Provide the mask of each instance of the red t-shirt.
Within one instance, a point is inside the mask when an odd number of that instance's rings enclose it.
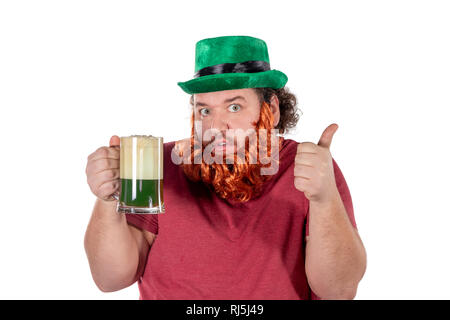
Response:
[[[261,196],[245,203],[233,204],[220,198],[202,183],[188,180],[180,166],[173,163],[171,159],[171,152],[175,142],[164,143],[164,187],[165,213],[144,215],[126,214],[128,223],[158,235],[149,252],[143,276],[138,280],[140,299],[232,300],[283,299],[317,299],[308,284],[305,272],[305,239],[310,201],[294,187],[294,162],[298,142],[285,138],[279,156],[280,161],[278,173],[266,183]],[[356,227],[351,197],[347,184],[337,164],[333,158],[336,183],[351,223]]]

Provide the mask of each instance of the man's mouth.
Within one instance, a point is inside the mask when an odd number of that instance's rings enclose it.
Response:
[[[217,142],[213,143],[213,150],[216,151],[221,151],[219,150],[225,151],[227,148],[228,145],[228,148],[232,148],[233,144],[231,142],[224,139]]]
[[[227,143],[226,141],[222,141],[215,143],[213,149],[215,150],[219,150],[223,149],[222,150],[226,149]]]

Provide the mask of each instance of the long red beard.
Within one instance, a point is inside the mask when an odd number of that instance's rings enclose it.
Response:
[[[272,157],[271,150],[272,133],[273,125],[273,115],[268,104],[264,102],[262,103],[259,121],[252,123],[256,133],[256,145],[250,144],[248,139],[246,139],[245,148],[245,161],[237,162],[237,150],[231,156],[234,160],[233,164],[227,164],[224,160],[222,164],[218,163],[206,164],[202,156],[204,148],[198,140],[194,130],[194,113],[191,117],[192,127],[190,141],[190,152],[184,157],[190,157],[189,161],[184,161],[181,165],[184,172],[189,179],[196,182],[202,181],[214,190],[220,198],[241,202],[245,202],[259,195],[265,182],[273,178],[272,174],[261,175],[261,169],[270,167],[275,161],[278,168],[278,148],[276,157]],[[183,148],[181,145],[183,140],[176,143],[179,154],[183,159]],[[281,150],[283,138],[278,136],[278,145]],[[202,158],[201,163],[193,163],[197,156]],[[257,156],[262,154],[266,156],[264,161]],[[260,137],[260,129],[267,129]]]

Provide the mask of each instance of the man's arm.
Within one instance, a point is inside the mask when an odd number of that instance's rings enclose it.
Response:
[[[352,225],[349,219],[339,193],[333,197],[333,201],[321,204],[311,201],[309,212],[309,236],[307,237],[306,250],[305,267],[309,285],[314,293],[322,299],[352,299],[355,297],[358,284],[365,272],[366,266],[366,252],[357,231]]]
[[[350,197],[343,175],[331,155],[330,148],[333,136],[338,128],[337,124],[333,123],[324,130],[318,143],[304,142],[298,144],[294,168],[294,185],[309,201],[309,216],[308,227],[309,235],[307,239],[305,257],[305,269],[309,284],[314,293],[323,299],[351,299],[355,297],[357,286],[365,271],[366,265],[366,253],[359,235],[349,219],[348,215],[354,212],[347,212],[340,193]],[[351,204],[351,198],[347,198],[345,202]]]
[[[129,286],[135,282],[142,273],[149,249],[156,236],[148,232],[143,231],[127,224],[126,218],[124,214],[116,212],[116,201],[104,201],[97,198],[94,208],[85,236],[85,248],[93,278],[99,289],[105,292],[117,291]]]

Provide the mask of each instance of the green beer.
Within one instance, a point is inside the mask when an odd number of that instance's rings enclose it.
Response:
[[[121,137],[120,152],[120,195],[117,209],[119,212],[132,213],[164,213],[163,186],[163,139],[159,137],[140,135],[132,135],[134,136]]]

